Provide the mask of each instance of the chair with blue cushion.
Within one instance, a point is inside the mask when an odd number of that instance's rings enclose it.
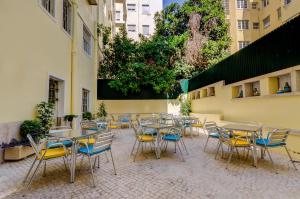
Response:
[[[116,174],[116,172],[115,165],[111,149],[113,134],[110,132],[104,132],[94,137],[95,140],[95,144],[81,143],[80,142],[81,146],[78,150],[78,153],[83,155],[84,158],[85,156],[88,157],[89,162],[92,176],[93,186],[95,187],[94,171],[93,168],[92,162],[92,158],[95,158],[94,162],[96,162],[97,158],[99,160],[100,157],[99,156],[104,153],[106,152],[110,152],[112,162],[115,176]],[[81,162],[83,161],[83,157],[82,159]]]
[[[256,145],[262,147],[263,150],[266,151],[272,163],[273,164],[274,164],[268,148],[284,147],[287,153],[289,158],[292,163],[292,164],[296,171],[297,169],[288,150],[286,146],[286,142],[289,132],[289,130],[281,130],[277,129],[272,132],[268,133],[267,137],[265,138],[261,137],[258,139],[256,139]]]
[[[204,151],[205,151],[209,140],[210,138],[219,140],[220,136],[218,128],[215,122],[211,121],[207,122],[206,122],[204,126],[207,133],[207,139],[204,147]]]
[[[181,148],[179,144],[180,143],[185,148],[184,144],[181,142],[182,138],[182,129],[178,128],[170,128],[168,133],[162,136],[162,141],[161,146],[165,146],[165,150],[166,150],[169,142],[171,142],[175,144],[175,153],[176,151],[177,146],[181,155],[182,161],[185,161],[183,155]]]

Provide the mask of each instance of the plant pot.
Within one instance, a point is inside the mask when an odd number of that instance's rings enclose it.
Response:
[[[25,158],[35,153],[34,152],[32,148],[33,147],[27,146],[14,146],[16,147],[5,148],[4,155],[4,160],[20,160]]]

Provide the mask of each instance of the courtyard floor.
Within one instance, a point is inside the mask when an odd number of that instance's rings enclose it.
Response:
[[[185,155],[185,162],[181,161],[179,154],[174,153],[174,146],[170,145],[166,153],[163,153],[161,159],[157,160],[153,153],[148,152],[145,156],[139,155],[135,163],[130,155],[130,152],[134,142],[134,132],[130,129],[125,129],[118,132],[114,138],[113,151],[118,174],[114,176],[111,162],[107,163],[105,157],[102,158],[100,168],[95,171],[97,187],[93,188],[91,184],[91,178],[86,160],[83,168],[79,174],[77,173],[76,181],[72,184],[69,183],[69,175],[64,168],[63,161],[59,159],[48,163],[46,177],[42,177],[41,170],[38,174],[29,190],[24,190],[20,184],[33,160],[32,157],[22,161],[5,163],[0,166],[0,197],[13,198],[100,198],[108,199],[129,198],[155,199],[200,198],[254,198],[258,199],[265,198],[300,198],[300,171],[295,171],[288,161],[287,157],[278,154],[272,153],[278,173],[275,172],[269,160],[259,160],[258,168],[251,167],[251,161],[244,162],[235,158],[230,165],[228,170],[225,170],[226,160],[222,159],[214,160],[216,142],[212,141],[208,144],[207,152],[203,152],[203,148],[206,137],[204,134],[192,138],[188,137],[184,138],[190,155]]]

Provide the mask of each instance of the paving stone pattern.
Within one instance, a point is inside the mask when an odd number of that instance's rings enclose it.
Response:
[[[113,146],[113,152],[117,169],[117,175],[114,176],[111,161],[108,163],[104,155],[102,158],[100,168],[95,171],[97,187],[92,188],[88,162],[85,158],[82,170],[77,174],[75,183],[69,183],[69,176],[64,167],[62,159],[57,159],[52,161],[47,164],[47,172],[46,177],[42,177],[42,168],[39,172],[32,185],[28,191],[22,187],[21,182],[30,166],[33,159],[32,157],[22,161],[7,163],[0,165],[0,197],[13,198],[92,198],[115,199],[137,198],[148,199],[167,199],[230,198],[239,198],[243,199],[248,198],[270,198],[274,199],[279,198],[300,198],[300,171],[295,171],[290,164],[285,156],[278,155],[273,153],[275,164],[276,173],[268,159],[263,160],[259,160],[258,168],[253,167],[250,160],[244,161],[234,158],[228,170],[225,169],[226,159],[214,159],[216,142],[210,142],[206,152],[203,152],[203,148],[206,137],[204,134],[192,138],[188,137],[184,138],[190,155],[185,155],[185,162],[182,162],[178,153],[174,153],[174,145],[169,144],[167,152],[163,153],[161,159],[157,160],[149,148],[144,151],[148,151],[145,155],[139,154],[135,163],[130,155],[130,152],[134,142],[134,132],[130,129],[124,129],[115,134]]]

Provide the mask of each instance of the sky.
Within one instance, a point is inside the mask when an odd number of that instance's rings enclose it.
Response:
[[[171,3],[175,2],[180,3],[184,2],[184,0],[163,0],[164,4],[163,2],[164,7],[165,7]]]

